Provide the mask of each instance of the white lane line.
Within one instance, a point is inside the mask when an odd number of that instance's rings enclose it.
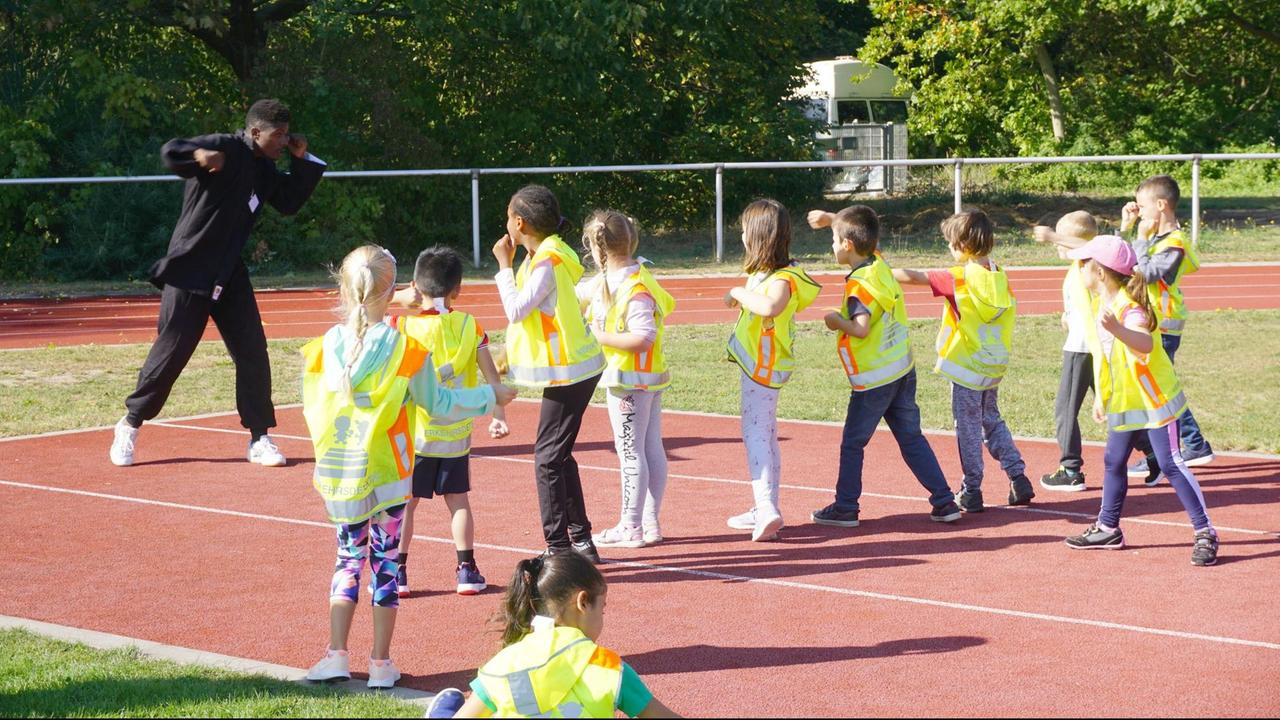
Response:
[[[1093,514],[1020,506],[992,505],[995,509],[1083,519],[1095,519],[1097,515]],[[669,473],[669,478],[726,484],[751,486],[751,482],[746,480],[674,473]],[[166,421],[151,423],[169,428],[243,435],[245,430],[206,427]],[[1192,526],[1188,523],[1141,518],[1125,518],[1123,522],[1181,528],[1191,530]],[[473,451],[471,457],[494,461],[534,465],[535,460],[528,458],[482,454]],[[927,499],[916,496],[905,496],[864,492],[863,497],[927,504]],[[1217,531],[1265,536],[1276,535],[1277,532],[1238,528],[1214,524]],[[829,494],[833,492],[833,488],[823,488],[801,485],[783,484],[779,487],[791,490]],[[617,473],[618,469],[614,467],[579,464],[579,469],[609,473]],[[310,438],[305,436],[271,433],[272,438],[311,443]]]
[[[635,561],[605,561],[610,565],[687,575],[696,577],[754,584],[925,606],[1070,625],[1078,625],[1150,635],[1280,651],[1279,643],[1133,625],[1092,619],[1031,612],[925,598],[842,588],[811,583],[761,578]],[[333,529],[329,523],[142,498],[0,480],[0,485],[23,489],[67,494],[102,499],[292,525]],[[479,548],[524,555],[535,555],[542,550],[481,543],[474,543]],[[414,539],[451,545],[454,540],[414,534]]]

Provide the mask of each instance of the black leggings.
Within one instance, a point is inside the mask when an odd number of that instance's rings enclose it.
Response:
[[[600,377],[598,375],[571,385],[545,388],[543,392],[537,436],[534,449],[537,487],[545,540],[549,549],[568,550],[573,542],[591,540],[591,525],[586,512],[578,466],[572,454],[584,415]]]

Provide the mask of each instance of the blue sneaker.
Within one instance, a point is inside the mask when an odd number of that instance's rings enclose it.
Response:
[[[452,718],[458,713],[465,703],[465,697],[460,690],[453,688],[447,688],[442,690],[433,697],[424,716],[426,718]]]
[[[487,588],[486,580],[480,573],[474,562],[465,562],[459,564],[457,568],[457,594],[467,596],[475,595],[483,591]]]
[[[1149,473],[1148,463],[1145,455],[1136,462],[1128,467],[1127,476],[1131,478],[1145,478]]]

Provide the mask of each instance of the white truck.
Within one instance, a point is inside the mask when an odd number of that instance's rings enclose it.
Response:
[[[846,160],[901,159],[907,157],[907,120],[910,95],[895,92],[899,79],[889,67],[876,63],[864,63],[852,57],[839,57],[835,59],[806,63],[810,81],[795,93],[807,117],[823,124],[815,136],[824,160]],[[838,194],[861,192],[889,192],[905,188],[907,177],[906,168],[858,167],[832,173],[827,185],[828,192]]]

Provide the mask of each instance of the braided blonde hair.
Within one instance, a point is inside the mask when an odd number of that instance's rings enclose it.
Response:
[[[633,254],[638,246],[639,240],[638,232],[635,221],[625,214],[614,210],[601,209],[593,211],[583,224],[583,245],[603,276],[607,270],[605,263],[609,256],[623,256]],[[608,288],[607,278],[602,276],[601,287],[602,299],[607,307],[610,303],[611,294]]]
[[[343,383],[342,387],[345,399],[350,402],[353,394],[351,376],[354,365],[364,348],[364,339],[371,322],[368,310],[371,305],[388,299],[394,290],[396,274],[396,263],[394,257],[385,249],[376,245],[364,245],[354,250],[345,257],[337,273],[340,301],[338,312],[348,330],[355,336],[356,342],[350,345],[344,358]]]

